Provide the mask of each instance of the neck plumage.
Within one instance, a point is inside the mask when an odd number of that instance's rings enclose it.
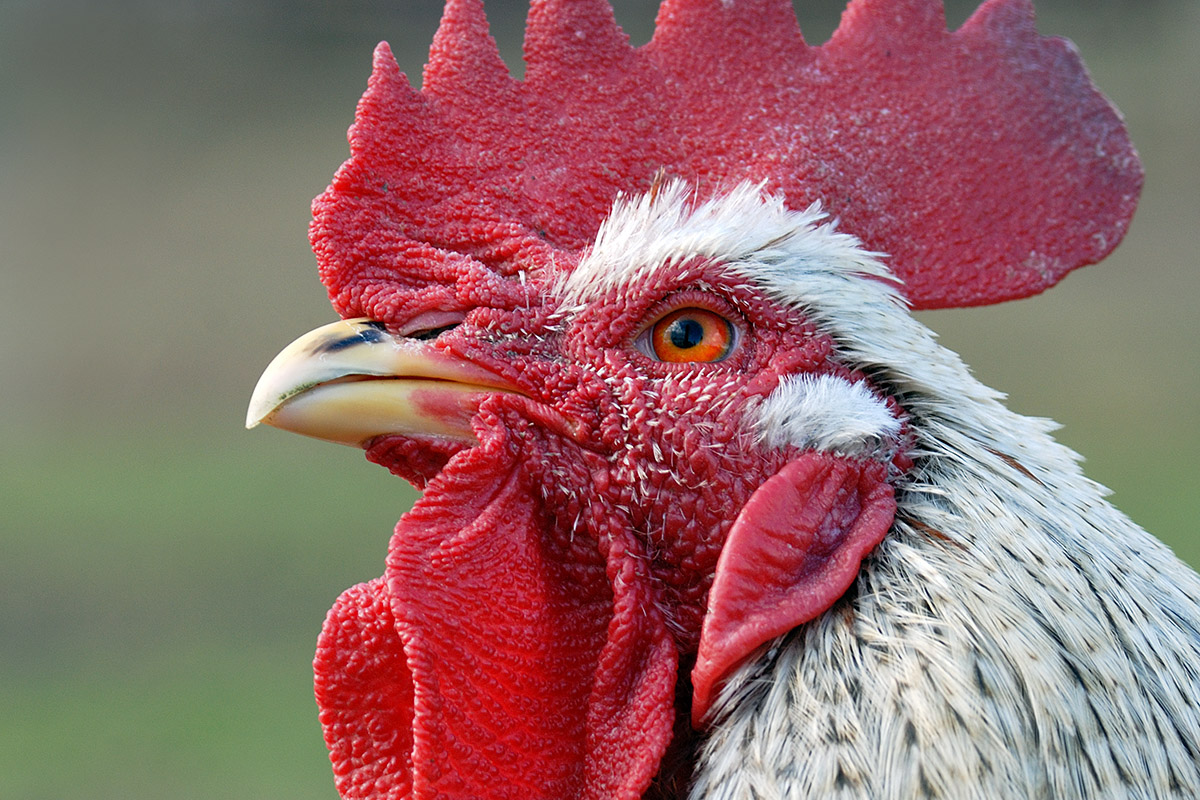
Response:
[[[827,614],[782,638],[727,681],[696,774],[692,798],[786,797],[790,798],[1195,797],[1200,789],[1200,576],[1103,499],[1106,490],[1081,475],[1076,455],[1050,438],[1051,422],[1014,415],[908,314],[894,313],[871,340],[881,346],[847,345],[849,356],[891,384],[912,416],[917,464],[898,497],[897,523],[864,566],[856,584]],[[886,373],[890,351],[905,352],[906,374]]]

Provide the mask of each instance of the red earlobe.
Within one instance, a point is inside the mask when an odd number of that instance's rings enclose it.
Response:
[[[853,460],[831,454],[813,452],[787,464],[753,494],[736,519],[718,562],[692,677],[694,693],[692,721],[698,728],[710,709],[720,681],[759,646],[826,611],[852,585],[864,557],[881,541],[893,522],[896,506],[893,489],[886,481],[886,467],[878,462]]]

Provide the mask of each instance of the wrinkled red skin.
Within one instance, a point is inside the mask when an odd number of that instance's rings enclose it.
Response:
[[[370,447],[369,458],[428,486],[424,497],[396,528],[384,580],[356,588],[332,610],[316,663],[318,693],[340,792],[347,798],[415,797],[632,798],[675,795],[687,775],[658,774],[673,739],[672,770],[688,771],[688,718],[700,722],[718,678],[773,635],[712,636],[702,708],[692,709],[687,671],[694,661],[723,544],[740,510],[769,478],[800,457],[813,458],[891,497],[887,476],[896,465],[763,448],[745,413],[787,374],[824,371],[861,381],[833,360],[833,342],[794,310],[784,309],[710,265],[690,266],[684,286],[665,270],[633,289],[613,289],[564,320],[553,304],[477,308],[434,345],[505,377],[526,395],[494,394],[482,403],[474,423],[480,445],[449,447],[439,441],[387,437]],[[733,319],[740,332],[738,349],[716,365],[654,362],[633,345],[648,322],[679,304],[704,303]],[[798,584],[841,547],[833,539],[801,565],[781,550],[777,573],[736,577],[721,617],[731,628],[759,602],[758,587]],[[814,617],[846,590],[864,556],[892,522],[887,505],[845,562],[821,577],[823,606],[804,608],[804,618]],[[852,530],[859,499],[840,490],[814,502],[819,521],[824,503],[839,510],[833,525]],[[361,621],[363,597],[374,609],[387,602],[395,635],[377,618]],[[352,691],[342,673],[347,645],[362,651]],[[765,609],[776,629],[804,622],[799,616],[779,617]],[[411,691],[415,716],[394,708]],[[358,677],[375,669],[381,689]],[[412,733],[392,729],[412,718]]]

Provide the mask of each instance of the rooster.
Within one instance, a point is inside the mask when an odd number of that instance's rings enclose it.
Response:
[[[653,40],[632,48],[604,0],[534,0],[527,25],[525,79],[511,78],[489,33],[480,0],[448,0],[420,90],[411,89],[384,43],[349,136],[352,155],[314,205],[311,240],[339,321],[295,341],[267,368],[252,398],[248,420],[366,449],[367,457],[426,491],[395,528],[383,577],[345,591],[328,616],[315,659],[317,704],[342,798],[425,798],[1159,798],[1200,796],[1200,577],[1110,505],[1043,421],[1012,414],[908,310],[986,304],[1035,294],[1117,246],[1136,205],[1143,173],[1118,114],[1093,87],[1070,43],[1037,35],[1028,0],[989,0],[952,34],[937,0],[853,0],[828,44],[808,47],[787,0],[663,0]]]

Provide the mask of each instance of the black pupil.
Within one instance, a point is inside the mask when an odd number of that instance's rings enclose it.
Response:
[[[696,346],[701,343],[704,337],[704,330],[702,325],[694,319],[688,318],[680,318],[671,323],[668,333],[671,344],[678,349],[688,349]]]

